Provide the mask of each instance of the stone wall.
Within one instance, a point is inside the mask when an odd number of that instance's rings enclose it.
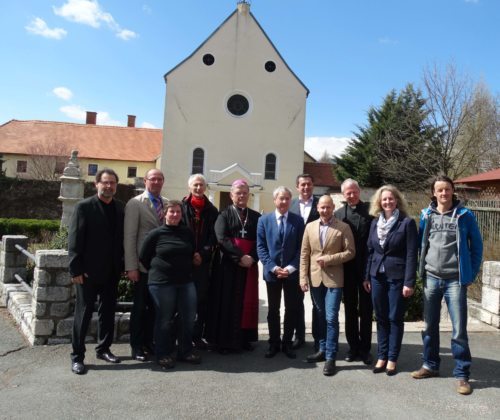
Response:
[[[16,243],[26,248],[28,238],[23,236],[3,235],[0,256],[0,305],[7,307],[31,345],[70,343],[73,318],[75,290],[68,272],[68,252],[63,250],[38,250],[35,255],[35,268],[32,294],[26,291],[14,280],[14,273],[25,277],[27,257],[20,253],[15,247]],[[116,312],[115,341],[129,341],[129,313]],[[97,315],[95,312],[85,341],[95,343],[97,331]]]
[[[474,310],[470,312],[472,316],[484,322],[497,328],[500,328],[500,261],[487,261],[483,263],[482,273],[482,295],[481,306],[478,305]]]

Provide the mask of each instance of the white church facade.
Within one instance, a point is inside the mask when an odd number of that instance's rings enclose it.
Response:
[[[306,100],[309,92],[307,88],[289,67],[250,11],[247,1],[240,1],[236,9],[192,54],[165,75],[166,94],[161,164],[166,179],[165,194],[172,198],[180,198],[186,195],[188,177],[193,173],[201,172],[206,176],[209,186],[207,193],[212,202],[219,208],[224,208],[229,202],[230,185],[235,179],[244,178],[250,184],[252,196],[249,206],[259,211],[269,211],[273,209],[272,190],[281,184],[294,188],[296,175],[303,171]]]

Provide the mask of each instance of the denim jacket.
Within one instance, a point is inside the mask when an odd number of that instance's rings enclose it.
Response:
[[[457,227],[458,261],[459,261],[459,280],[462,285],[469,285],[474,281],[479,271],[482,259],[483,249],[482,239],[474,214],[468,209],[462,206],[458,202],[456,212],[458,220]],[[435,206],[432,202],[429,207],[422,210],[419,226],[419,242],[420,254],[419,273],[421,278],[425,279],[425,258],[428,248],[428,241],[430,228],[429,217]]]

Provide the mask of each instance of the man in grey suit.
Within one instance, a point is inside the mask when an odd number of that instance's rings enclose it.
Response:
[[[164,223],[164,212],[163,207],[166,199],[160,195],[164,182],[164,175],[159,169],[150,169],[144,177],[145,191],[141,194],[129,200],[125,208],[124,242],[125,262],[125,268],[128,279],[133,283],[133,306],[130,319],[130,341],[132,358],[139,361],[147,361],[147,356],[145,350],[151,350],[152,346],[154,319],[153,306],[150,300],[147,287],[147,270],[140,264],[138,256],[145,237],[151,230],[160,226]]]
[[[312,175],[304,173],[297,176],[296,181],[296,188],[300,196],[293,199],[291,203],[289,211],[302,217],[305,225],[320,218],[317,208],[318,198],[313,196],[314,186],[314,180]],[[305,342],[305,324],[304,301],[304,292],[299,289],[300,299],[297,318],[297,323],[295,327],[295,339],[292,346],[293,349],[299,349]],[[318,349],[319,343],[316,339],[316,334],[317,320],[315,307],[313,305],[312,312],[312,334],[315,341],[315,348]]]

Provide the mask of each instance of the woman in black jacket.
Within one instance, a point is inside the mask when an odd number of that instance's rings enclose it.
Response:
[[[184,225],[180,225],[182,214],[182,202],[175,200],[171,200],[166,203],[165,225],[151,231],[145,239],[139,255],[140,261],[148,271],[148,286],[155,309],[155,326],[154,330],[155,352],[157,363],[163,368],[171,368],[176,364],[171,356],[173,351],[172,328],[172,317],[177,311],[180,315],[181,333],[179,340],[177,359],[198,365],[201,360],[199,356],[193,352],[192,337],[196,311],[196,292],[192,277],[193,264],[198,260],[199,256],[195,251],[194,237],[190,229]]]

